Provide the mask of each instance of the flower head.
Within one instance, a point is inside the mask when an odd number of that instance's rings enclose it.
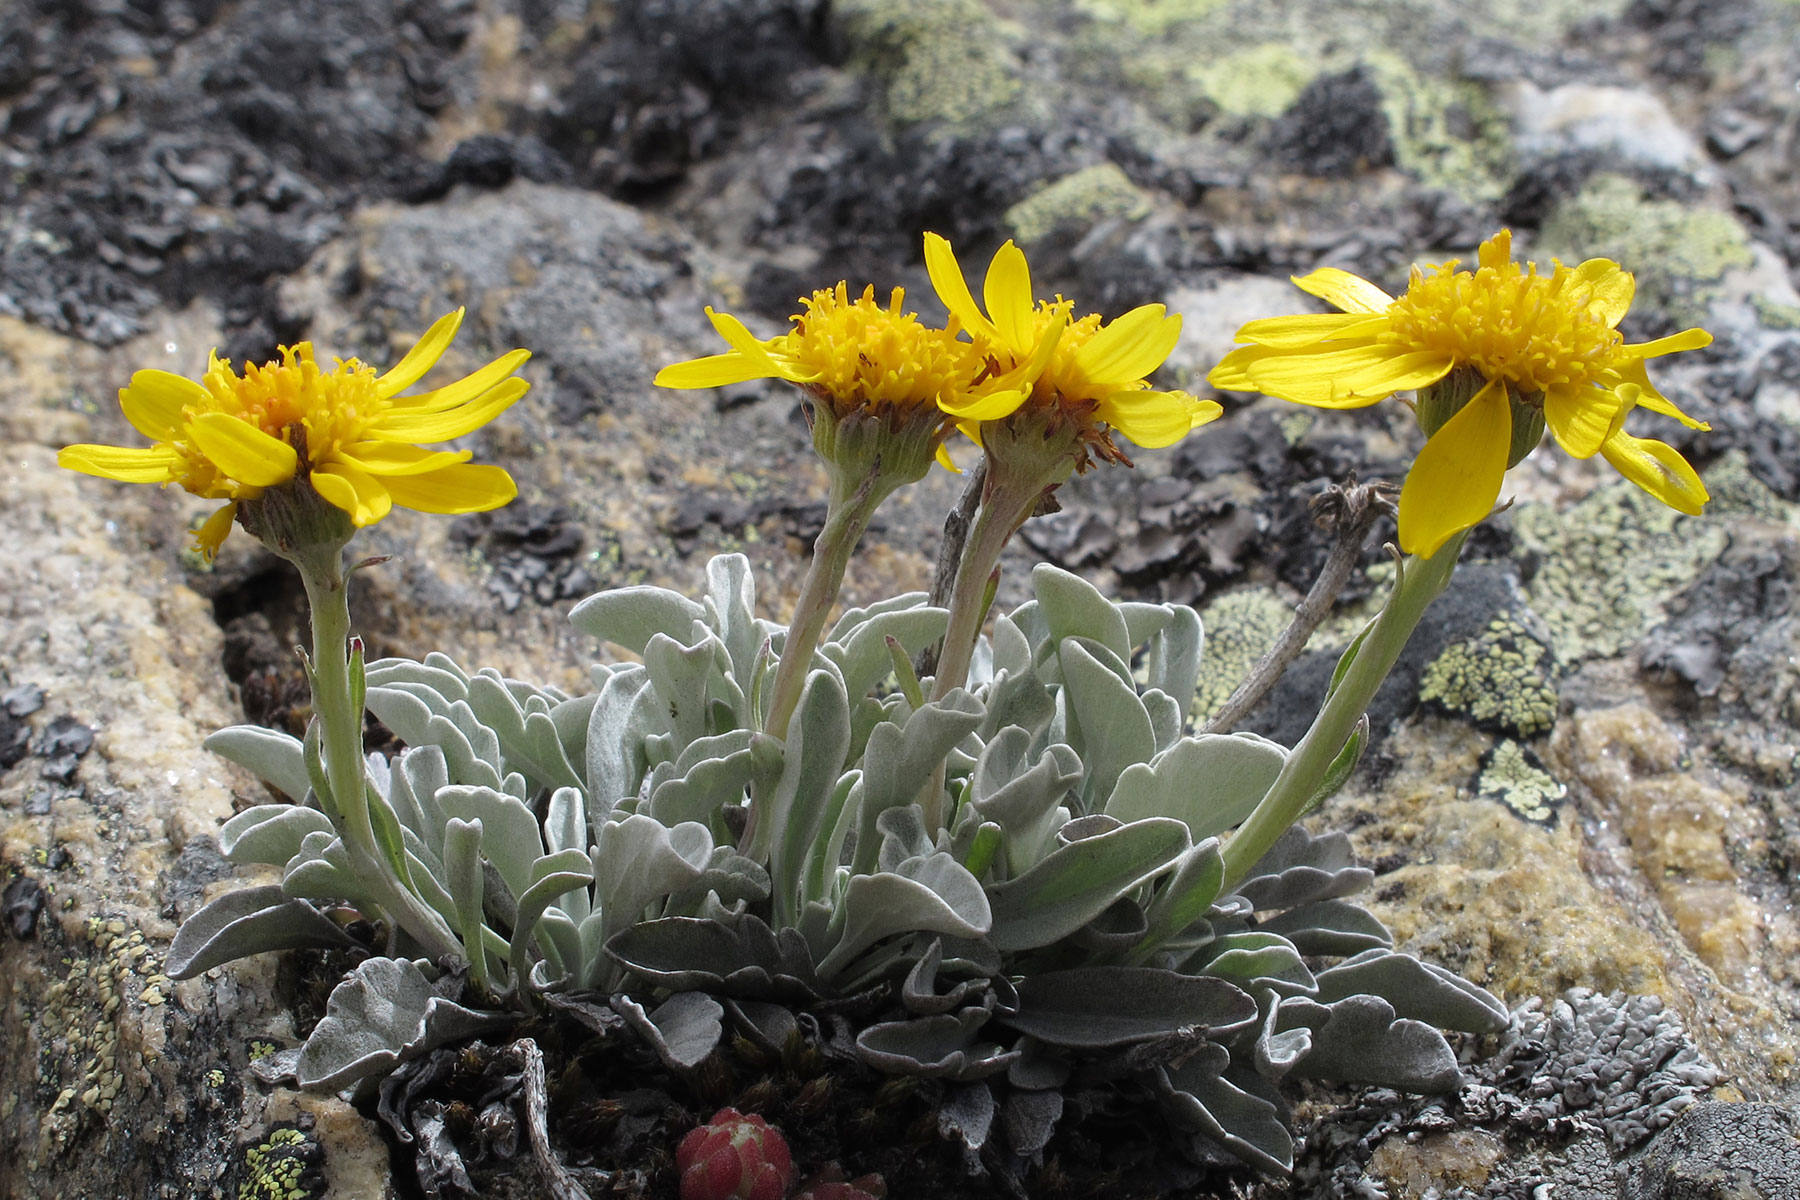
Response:
[[[494,509],[515,498],[517,487],[503,468],[469,464],[470,451],[426,450],[415,443],[453,440],[486,424],[526,392],[528,383],[512,374],[530,355],[515,349],[461,380],[422,394],[402,395],[440,359],[459,329],[462,308],[437,321],[395,366],[381,374],[354,357],[321,369],[310,342],[280,348],[280,361],[246,365],[241,376],[214,352],[199,382],[161,370],[138,371],[119,395],[127,420],[155,445],[145,448],[73,444],[58,453],[60,466],[123,482],[176,483],[198,496],[229,501],[195,535],[201,551],[209,558],[217,552],[242,504],[260,502],[267,491],[303,481],[358,528],[380,520],[395,505],[426,512],[463,513]]]
[[[1710,335],[1696,328],[1645,343],[1627,344],[1617,328],[1634,295],[1634,278],[1610,260],[1590,259],[1571,269],[1555,261],[1549,274],[1511,260],[1511,232],[1503,230],[1480,247],[1476,271],[1460,270],[1454,259],[1429,272],[1414,268],[1407,291],[1397,299],[1349,272],[1327,267],[1295,279],[1296,285],[1343,311],[1250,321],[1236,335],[1241,343],[1207,377],[1219,389],[1261,392],[1321,408],[1360,408],[1410,388],[1419,392],[1418,414],[1429,439],[1408,475],[1400,501],[1400,544],[1406,552],[1429,556],[1452,536],[1485,518],[1498,497],[1505,471],[1534,446],[1545,424],[1563,449],[1579,459],[1601,452],[1625,476],[1679,511],[1698,514],[1708,495],[1692,468],[1673,448],[1624,433],[1624,418],[1637,406],[1704,429],[1653,387],[1644,368],[1646,359],[1709,345]]]
[[[967,329],[989,365],[989,375],[1010,380],[1018,398],[1007,404],[989,401],[950,408],[970,436],[980,441],[979,423],[1004,419],[1023,409],[1051,429],[1066,428],[1078,437],[1078,468],[1086,469],[1093,456],[1130,465],[1110,435],[1115,431],[1146,448],[1166,447],[1223,412],[1220,406],[1179,391],[1152,391],[1146,377],[1163,364],[1179,339],[1182,319],[1159,304],[1141,305],[1108,324],[1096,313],[1071,320],[1072,305],[1063,299],[1036,301],[1024,252],[1009,240],[993,256],[984,283],[985,314],[976,303],[949,242],[935,233],[925,234],[925,256],[932,283],[954,319]]]

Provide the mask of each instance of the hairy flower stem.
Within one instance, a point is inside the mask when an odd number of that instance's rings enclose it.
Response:
[[[299,570],[308,597],[313,638],[311,677],[314,714],[320,726],[323,764],[331,796],[322,798],[361,881],[373,891],[396,927],[410,935],[431,958],[462,957],[462,949],[446,923],[399,879],[381,851],[374,828],[362,749],[363,712],[355,700],[350,661],[350,621],[341,546],[318,546],[289,551],[288,557]]]
[[[1288,828],[1308,810],[1328,769],[1343,748],[1396,661],[1428,606],[1448,585],[1468,532],[1455,533],[1430,559],[1409,556],[1400,562],[1394,588],[1380,614],[1346,653],[1348,660],[1334,689],[1329,692],[1309,729],[1292,751],[1269,792],[1223,848],[1225,892],[1236,888]]]
[[[764,731],[774,737],[785,738],[815,650],[842,585],[847,565],[879,505],[903,481],[885,477],[877,467],[852,485],[841,472],[834,469],[826,519],[814,547],[813,558],[792,619],[777,669]]]

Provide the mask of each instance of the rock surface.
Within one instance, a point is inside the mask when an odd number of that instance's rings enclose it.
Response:
[[[209,730],[238,719],[296,721],[297,583],[239,534],[210,572],[183,555],[181,530],[208,507],[179,494],[73,477],[53,467],[56,446],[131,439],[113,391],[140,366],[196,373],[209,349],[261,359],[286,339],[382,361],[449,306],[471,310],[448,370],[517,344],[533,348],[532,394],[468,445],[521,479],[521,503],[494,516],[450,521],[397,512],[366,539],[397,562],[367,574],[355,616],[378,652],[451,655],[536,680],[579,683],[591,649],[561,618],[587,589],[646,580],[689,590],[710,553],[750,553],[771,610],[785,610],[824,509],[795,397],[772,384],[676,395],[648,387],[659,364],[714,349],[701,307],[713,302],[773,332],[802,292],[843,277],[900,285],[930,315],[918,233],[935,228],[977,263],[1005,236],[1026,242],[1040,285],[1106,311],[1167,300],[1187,321],[1167,382],[1194,388],[1242,321],[1297,308],[1285,275],[1329,263],[1399,288],[1409,263],[1463,255],[1502,222],[1539,258],[1613,255],[1639,276],[1632,340],[1704,323],[1716,345],[1656,378],[1714,430],[1670,436],[1702,468],[1715,501],[1687,519],[1645,502],[1601,465],[1540,452],[1508,478],[1516,507],[1488,525],[1375,708],[1378,747],[1317,823],[1351,828],[1401,943],[1522,1005],[1512,1037],[1524,1078],[1481,1077],[1499,1046],[1470,1046],[1472,1088],[1437,1110],[1378,1095],[1309,1097],[1303,1170],[1262,1196],[1791,1196],[1800,1018],[1800,690],[1795,501],[1800,500],[1800,190],[1792,61],[1800,8],[1775,0],[1255,5],[1243,0],[920,0],[671,0],[612,6],[514,0],[182,2],[147,8],[21,0],[0,15],[0,429],[11,569],[0,588],[1,1194],[383,1195],[389,1150],[350,1105],[257,1086],[247,1060],[295,1039],[319,1010],[295,971],[260,959],[178,986],[156,972],[173,927],[229,874],[209,838],[260,788],[199,748]],[[1076,482],[1012,553],[1003,604],[1033,558],[1049,558],[1125,593],[1200,606],[1215,662],[1247,663],[1273,638],[1325,555],[1305,501],[1349,471],[1397,480],[1418,439],[1398,404],[1338,415],[1228,396],[1230,414],[1184,444]],[[938,472],[885,509],[845,588],[849,604],[923,583],[957,480]],[[1339,646],[1382,595],[1386,566],[1372,550],[1321,638],[1250,724],[1286,738],[1305,725]],[[1618,1051],[1607,1031],[1663,1054],[1632,1080],[1680,1063],[1673,1091],[1601,1114],[1576,1082],[1559,1109],[1530,1085]],[[1698,1062],[1717,1067],[1715,1096],[1669,1126],[1671,1097],[1705,1094]]]

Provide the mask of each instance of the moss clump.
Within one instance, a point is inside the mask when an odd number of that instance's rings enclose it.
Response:
[[[1256,46],[1234,54],[1200,61],[1186,70],[1192,84],[1222,110],[1233,115],[1274,117],[1288,110],[1321,69],[1318,59],[1303,55],[1289,44],[1273,43]]]
[[[326,1192],[321,1168],[323,1149],[310,1134],[296,1127],[284,1126],[273,1129],[263,1141],[246,1147],[242,1161],[242,1175],[237,1191],[238,1200],[321,1200]]]
[[[1626,482],[1604,486],[1561,513],[1543,505],[1520,505],[1514,527],[1520,550],[1537,555],[1541,564],[1527,588],[1528,605],[1548,624],[1557,659],[1565,664],[1619,654],[1665,617],[1666,605],[1724,550],[1728,539],[1723,523],[1712,517],[1684,517]]]
[[[1692,209],[1676,201],[1646,198],[1638,184],[1626,177],[1605,173],[1594,176],[1581,191],[1558,207],[1544,225],[1538,248],[1540,258],[1559,257],[1568,263],[1592,257],[1612,258],[1637,277],[1634,307],[1646,308],[1679,325],[1703,323],[1717,284],[1731,268],[1751,265],[1753,258],[1749,238],[1742,225],[1725,212],[1713,209]]]
[[[1547,646],[1510,615],[1497,615],[1480,635],[1446,647],[1426,668],[1421,678],[1420,698],[1489,730],[1527,738],[1548,732],[1554,724],[1558,702]]]
[[[1249,588],[1225,594],[1205,607],[1200,613],[1205,639],[1198,690],[1191,713],[1197,722],[1204,722],[1216,712],[1293,619],[1293,607],[1267,588]]]
[[[1001,24],[980,0],[924,0],[899,6],[878,0],[841,0],[833,9],[851,48],[849,67],[877,77],[885,84],[887,114],[896,124],[936,120],[958,125],[980,122],[1007,108],[1022,92],[1017,61]]]
[[[1110,218],[1140,219],[1149,213],[1151,206],[1148,196],[1134,184],[1116,164],[1108,162],[1082,169],[1046,185],[1010,208],[1003,218],[1018,241],[1031,244],[1066,224],[1090,225]]]
[[[1566,785],[1557,780],[1529,748],[1512,739],[1501,739],[1482,759],[1476,785],[1477,795],[1500,801],[1519,816],[1534,823],[1547,824],[1554,820],[1557,809],[1567,792]]]

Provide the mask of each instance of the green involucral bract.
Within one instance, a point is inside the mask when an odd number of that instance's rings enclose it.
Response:
[[[961,687],[937,699],[894,669],[944,634],[947,614],[914,593],[846,613],[816,647],[784,739],[759,731],[785,629],[758,617],[748,562],[728,555],[710,563],[700,600],[649,586],[603,592],[574,608],[575,627],[642,660],[594,666],[592,690],[580,697],[460,666],[443,655],[368,664],[366,704],[407,746],[395,760],[367,759],[371,806],[393,819],[408,886],[460,941],[461,961],[434,961],[402,934],[341,985],[297,1062],[300,1082],[337,1088],[543,1004],[608,1006],[674,1066],[691,1070],[724,1035],[715,995],[739,1013],[842,997],[886,980],[897,988],[888,1015],[861,1030],[856,1053],[877,1070],[999,1089],[1101,1060],[1165,1111],[1177,1138],[1207,1139],[1272,1172],[1292,1165],[1280,1082],[1307,1076],[1432,1091],[1453,1088],[1461,1076],[1440,1029],[1500,1029],[1507,1011],[1490,995],[1394,949],[1385,928],[1351,899],[1373,876],[1352,863],[1347,839],[1289,830],[1232,886],[1220,846],[1284,773],[1288,751],[1255,735],[1191,733],[1186,719],[1205,667],[1200,619],[1185,606],[1112,602],[1079,578],[1046,565],[1033,574],[1034,599],[1000,618]],[[263,729],[234,728],[209,743],[295,801],[254,807],[227,822],[220,843],[232,861],[277,866],[283,882],[226,894],[189,919],[172,947],[170,974],[184,977],[255,951],[348,943],[330,908],[371,903],[331,819],[318,809],[301,741]],[[741,846],[747,808],[766,810]]]

